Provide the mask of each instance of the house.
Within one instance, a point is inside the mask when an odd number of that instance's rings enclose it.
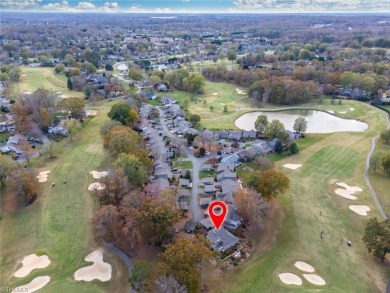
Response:
[[[252,130],[248,131],[243,131],[242,134],[242,138],[245,139],[254,139],[258,136],[257,135],[256,131]]]
[[[190,196],[190,191],[188,189],[184,189],[182,188],[178,190],[177,195],[178,199],[180,200],[184,199],[188,199]]]
[[[230,131],[228,137],[228,139],[238,141],[242,138],[242,131]]]
[[[157,98],[157,96],[152,92],[143,92],[142,95],[143,97],[149,100],[153,100]]]
[[[179,186],[182,187],[186,188],[191,187],[190,181],[189,180],[184,178],[180,178],[179,181]]]
[[[254,145],[246,149],[242,150],[237,153],[237,156],[239,156],[241,160],[245,160],[246,161],[254,159],[255,157],[259,155],[267,152],[267,148],[266,143],[264,148],[262,145]]]
[[[240,218],[239,214],[237,210],[233,205],[229,204],[228,205],[228,209],[227,214],[225,220],[223,224],[226,228],[235,230],[236,229],[241,225]]]
[[[189,206],[188,208],[188,203],[184,201],[181,201],[179,204],[181,211],[186,212],[188,212]]]
[[[294,140],[302,138],[302,134],[297,132],[292,132],[294,131],[287,130],[288,136],[289,134],[289,139],[292,140]]]
[[[207,177],[202,179],[204,184],[205,185],[213,185],[214,183],[214,177]]]
[[[52,127],[48,129],[48,133],[51,134],[55,134],[63,136],[68,136],[69,132],[66,128],[60,127],[59,127],[55,126],[57,127]]]
[[[213,194],[217,191],[216,190],[214,185],[205,185],[204,188],[204,193],[209,194]]]
[[[234,172],[235,170],[234,166],[231,164],[227,162],[223,162],[225,163],[219,163],[217,167],[217,174],[221,173],[225,171],[230,171]]]
[[[215,227],[214,226],[214,225],[209,217],[205,218],[198,222],[207,230],[210,230]]]
[[[272,151],[275,151],[275,148],[276,144],[279,139],[277,138],[275,138],[273,139],[267,143],[269,147]]]
[[[237,178],[237,177],[236,173],[229,170],[226,170],[222,172],[217,175],[217,182],[223,182],[225,180],[229,179],[236,180]]]
[[[240,189],[240,183],[235,180],[229,179],[227,179],[222,181],[222,192],[226,193],[230,192],[234,195],[235,195],[238,189],[239,187]]]
[[[206,238],[209,243],[211,249],[218,251],[224,252],[235,245],[239,242],[239,239],[232,234],[224,228],[222,227],[219,229],[213,229],[207,233]]]
[[[204,164],[203,166],[202,164],[201,171],[207,172],[210,172],[212,168],[211,165],[212,164]]]
[[[210,204],[212,200],[211,197],[206,197],[208,198],[200,198],[200,201],[199,202],[201,207],[203,208],[207,208]]]
[[[227,139],[229,134],[230,133],[226,130],[221,130],[223,131],[219,131],[215,132],[215,135],[218,135],[218,139]]]
[[[194,232],[196,227],[196,223],[189,221],[187,222],[186,222],[184,226],[184,230],[185,232],[190,234]]]
[[[157,90],[161,92],[167,92],[168,90],[167,86],[164,84],[158,84],[156,87]]]
[[[237,154],[233,154],[229,155],[224,155],[221,157],[221,161],[222,163],[226,163],[230,164],[236,168],[237,167],[241,165],[240,158]]]
[[[162,105],[175,104],[177,102],[174,98],[168,97],[162,97],[160,101],[160,102]]]

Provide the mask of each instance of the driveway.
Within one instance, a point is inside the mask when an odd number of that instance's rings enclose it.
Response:
[[[184,152],[192,163],[192,190],[190,202],[190,206],[189,207],[192,214],[192,221],[197,222],[204,218],[203,211],[199,204],[198,200],[199,190],[199,182],[200,184],[199,174],[202,164],[206,162],[209,158],[196,158],[188,148],[184,146]],[[160,123],[163,130],[165,134],[172,139],[174,138],[176,139],[178,138],[175,134],[171,133],[165,123],[164,118],[164,113],[160,108],[156,107],[160,113]]]

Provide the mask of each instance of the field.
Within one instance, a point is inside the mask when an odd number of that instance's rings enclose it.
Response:
[[[42,67],[21,67],[22,71],[21,81],[15,86],[14,91],[18,90],[22,93],[31,93],[35,91],[40,88],[51,90],[57,93],[63,97],[84,97],[84,94],[82,92],[70,91],[67,87],[67,77],[63,74],[54,74],[54,68]]]
[[[247,99],[247,95],[242,93],[238,94],[236,89],[243,90],[232,84],[224,83],[208,82],[207,80],[204,94],[197,95],[198,100],[196,103],[191,101],[191,93],[177,91],[173,93],[167,94],[177,99],[179,103],[183,104],[185,100],[189,100],[189,111],[193,114],[199,114],[202,119],[199,126],[207,127],[211,129],[231,129],[236,128],[234,125],[234,120],[246,111],[251,109],[246,101]],[[222,111],[224,106],[227,106],[227,112]],[[214,107],[213,111],[211,111],[210,106]]]
[[[277,168],[285,173],[291,179],[291,187],[287,193],[274,201],[264,231],[258,236],[252,238],[254,248],[249,259],[235,270],[228,270],[215,277],[211,274],[204,274],[204,282],[212,287],[211,292],[368,292],[383,292],[388,278],[390,274],[369,255],[361,239],[366,220],[370,217],[381,217],[364,182],[363,172],[365,165],[365,158],[370,147],[370,139],[379,131],[385,127],[385,115],[380,110],[362,103],[348,102],[348,107],[352,106],[356,109],[346,116],[355,116],[370,124],[369,130],[363,133],[336,133],[328,135],[310,145],[296,155],[276,161]],[[315,286],[306,281],[299,270],[294,267],[294,263],[299,260],[308,262],[326,282],[326,286]],[[350,185],[362,187],[363,191],[357,195],[358,200],[350,201],[334,193],[335,187],[331,180],[343,181]],[[299,275],[303,281],[303,286],[284,285],[279,279],[277,274],[289,272]],[[352,204],[368,205],[371,209],[367,217],[357,215],[347,207]],[[287,163],[298,163],[303,165],[300,169],[290,170],[282,167]],[[352,248],[346,245],[347,240],[352,241]],[[320,233],[323,229],[324,237],[320,239]],[[384,182],[389,177],[377,179]],[[382,201],[384,193],[379,196]],[[383,205],[389,204],[383,200]]]
[[[113,269],[112,281],[105,283],[99,281],[87,282],[74,282],[73,273],[79,268],[91,263],[84,262],[84,257],[99,246],[93,239],[91,228],[91,214],[98,206],[92,192],[87,191],[88,185],[94,180],[88,172],[92,170],[106,170],[110,160],[103,150],[99,135],[100,124],[109,117],[105,116],[110,106],[100,104],[98,108],[98,115],[91,119],[86,119],[82,131],[73,138],[73,142],[68,138],[61,141],[55,147],[56,159],[51,160],[45,155],[31,163],[41,170],[51,170],[47,183],[41,183],[42,187],[38,201],[12,215],[2,211],[1,229],[2,233],[1,246],[1,273],[0,277],[2,286],[13,287],[30,282],[32,278],[41,275],[48,275],[53,279],[41,292],[125,292],[127,287],[127,278],[121,274],[126,271],[117,257],[111,254],[104,254],[105,260],[111,264]],[[20,262],[24,256],[38,251],[47,254],[53,262],[50,266],[42,270],[36,270],[26,277],[19,279],[11,276],[18,267]],[[67,184],[60,183],[65,177],[67,180]],[[52,187],[50,182],[55,182],[56,186]]]

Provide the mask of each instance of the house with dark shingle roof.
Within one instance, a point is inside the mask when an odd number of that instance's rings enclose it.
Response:
[[[224,228],[222,227],[219,229],[213,229],[207,233],[206,238],[212,250],[224,252],[238,243],[239,243],[239,239],[231,233]]]

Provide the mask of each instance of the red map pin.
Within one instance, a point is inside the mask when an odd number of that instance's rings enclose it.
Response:
[[[227,207],[225,203],[221,201],[213,201],[209,206],[208,211],[211,219],[214,225],[217,230],[220,228],[224,221],[226,217],[227,213]],[[219,207],[219,212],[218,210]]]

